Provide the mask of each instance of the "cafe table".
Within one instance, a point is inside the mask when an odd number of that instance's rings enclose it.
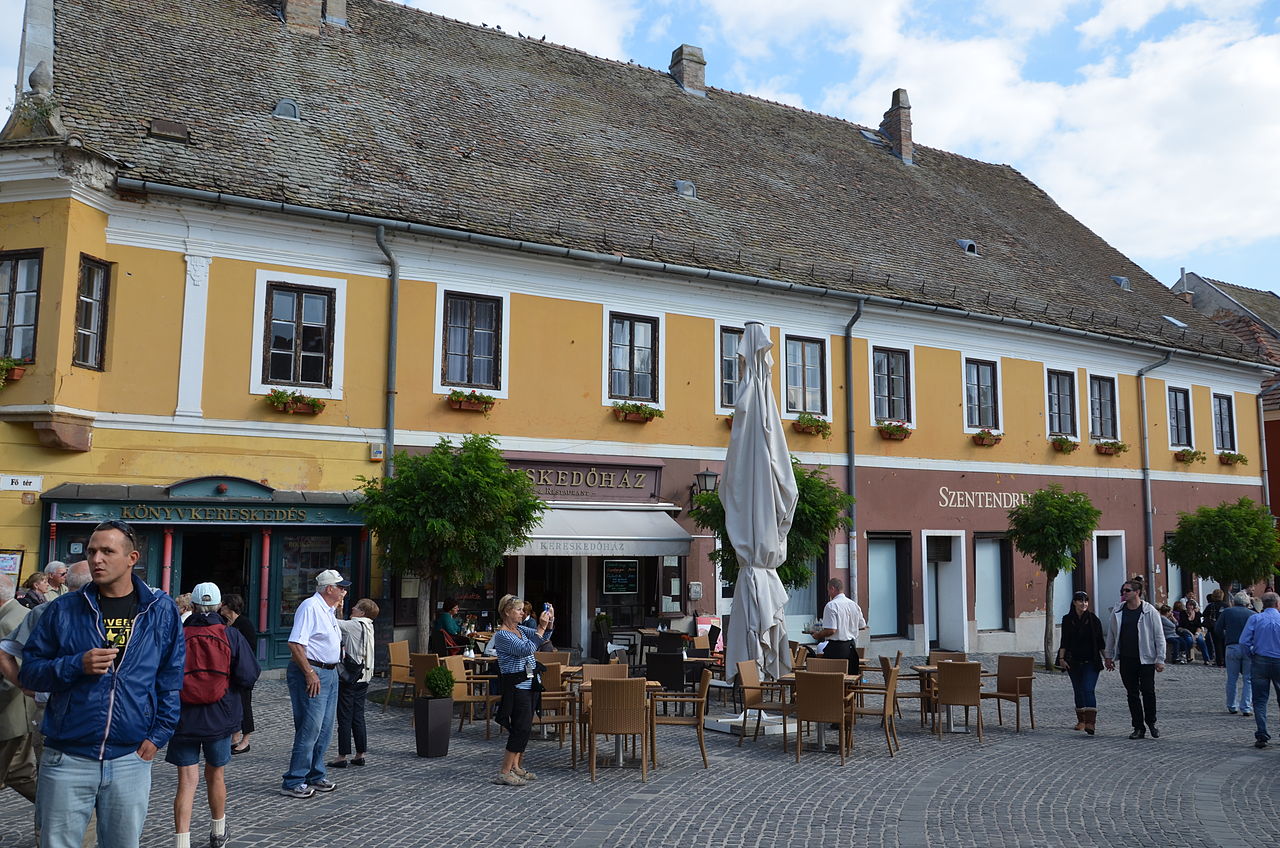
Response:
[[[624,766],[623,739],[622,734],[615,734],[615,766],[620,767]],[[578,714],[582,715],[584,705],[582,695],[591,692],[592,684],[588,682],[578,685],[578,695],[579,699]],[[662,684],[657,681],[646,681],[646,696],[650,699],[654,693],[662,691]],[[578,667],[579,672],[582,667]],[[652,705],[648,706],[652,710]]]
[[[924,690],[929,684],[929,676],[937,674],[937,665],[918,665],[910,667],[919,674],[920,688]],[[954,725],[953,706],[948,704],[947,708],[945,728],[946,732],[967,734],[971,731],[967,726],[959,728]],[[983,670],[980,674],[980,678],[985,679],[997,677],[996,673]]]

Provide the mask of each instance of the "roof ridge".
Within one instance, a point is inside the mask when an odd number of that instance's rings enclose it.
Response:
[[[1222,285],[1253,293],[1268,295],[1280,300],[1280,295],[1273,291],[1264,289],[1259,289],[1234,283],[1197,274],[1203,279],[1215,285]]]

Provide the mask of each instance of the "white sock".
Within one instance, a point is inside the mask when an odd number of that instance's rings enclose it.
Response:
[[[175,848],[190,848],[190,832],[180,833],[175,834]]]
[[[225,834],[226,826],[226,819],[224,815],[224,818],[211,820],[211,835],[218,836]]]

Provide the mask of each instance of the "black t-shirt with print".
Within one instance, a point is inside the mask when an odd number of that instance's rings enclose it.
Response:
[[[136,590],[126,596],[118,598],[110,598],[100,594],[98,599],[103,618],[103,624],[106,635],[106,644],[102,647],[117,647],[119,651],[114,660],[115,667],[119,666],[132,633],[133,623],[138,611],[138,594]]]

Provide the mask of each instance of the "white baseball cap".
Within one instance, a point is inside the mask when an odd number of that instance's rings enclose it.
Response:
[[[191,600],[192,604],[204,606],[221,606],[221,593],[219,588],[214,582],[204,582],[195,586],[191,593]]]
[[[337,570],[329,569],[321,572],[316,578],[317,586],[324,587],[334,585],[342,587],[348,587],[352,584],[349,580],[345,580]]]

